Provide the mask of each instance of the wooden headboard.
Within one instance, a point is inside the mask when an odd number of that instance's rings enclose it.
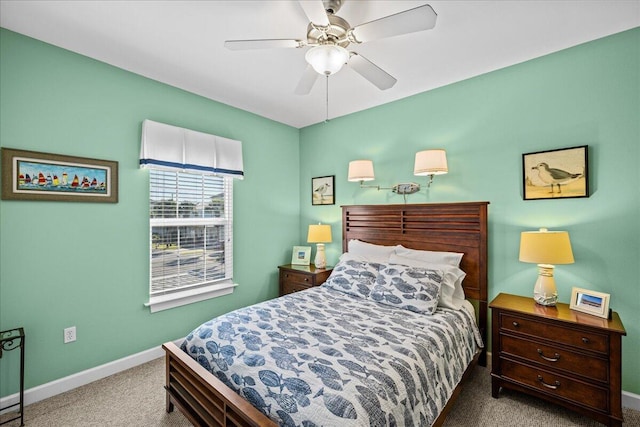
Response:
[[[355,239],[379,245],[402,245],[408,248],[423,250],[458,252],[464,253],[460,267],[467,274],[463,282],[466,298],[478,301],[478,323],[486,343],[487,300],[488,296],[487,251],[487,209],[489,202],[463,202],[457,203],[372,205],[362,205],[342,206],[342,226],[343,252],[347,251],[348,240]],[[480,363],[484,367],[486,362],[483,354]]]

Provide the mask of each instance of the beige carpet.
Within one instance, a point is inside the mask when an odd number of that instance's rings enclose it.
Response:
[[[164,372],[164,361],[162,358],[32,405],[25,408],[25,427],[119,426],[190,426],[185,418],[177,411],[170,414],[165,413]],[[473,374],[471,380],[463,390],[447,420],[445,426],[589,426],[602,426],[600,424],[562,408],[519,393],[503,390],[499,399],[492,399],[489,372],[486,368],[477,367]],[[625,426],[640,426],[640,412],[624,408]],[[19,426],[19,421],[12,421],[7,427]],[[0,420],[7,419],[5,414]]]

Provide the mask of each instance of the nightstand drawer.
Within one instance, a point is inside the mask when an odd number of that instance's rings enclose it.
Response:
[[[565,348],[542,344],[538,342],[533,341],[501,334],[501,350],[502,354],[512,355],[556,369],[561,369],[571,374],[575,374],[598,381],[608,382],[608,360],[598,358],[570,351]]]
[[[283,294],[288,294],[292,293],[309,289],[314,286],[307,284],[302,284],[289,282],[285,282],[283,285]]]
[[[506,359],[501,359],[502,375],[516,382],[536,389],[545,393],[555,395],[582,405],[586,405],[597,410],[608,412],[608,390],[604,389],[577,381],[565,376],[534,368]]]
[[[319,286],[324,283],[331,273],[332,269],[331,267],[322,269],[317,269],[313,264],[309,266],[285,265],[279,266],[279,294],[282,296],[290,293],[308,289],[314,286]]]
[[[309,275],[301,273],[296,273],[287,271],[282,273],[284,280],[288,283],[295,283],[309,286],[313,286],[313,277]]]
[[[509,314],[501,314],[500,319],[500,327],[504,330],[528,335],[549,340],[555,342],[572,346],[580,349],[593,351],[605,354],[608,354],[609,345],[608,336],[603,334],[598,334],[591,331],[583,331],[564,327],[558,323],[554,324],[538,321],[525,317],[521,317]]]

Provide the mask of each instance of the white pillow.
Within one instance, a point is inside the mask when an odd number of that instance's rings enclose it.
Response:
[[[428,251],[411,249],[398,245],[395,252],[396,255],[428,263],[443,264],[451,265],[457,267],[459,267],[461,261],[464,253]]]
[[[399,256],[394,254],[390,258],[389,262],[393,264],[399,264],[414,267],[427,268],[435,270],[440,270],[444,273],[438,306],[455,309],[459,309],[463,306],[465,299],[464,291],[462,287],[462,282],[467,274],[457,267],[445,264],[428,263],[409,258]]]
[[[384,264],[388,263],[388,258],[385,258],[384,262],[381,262],[370,257],[358,255],[355,255],[349,252],[346,252],[339,256],[339,262],[353,261],[358,262],[364,262],[374,264]]]
[[[386,246],[373,244],[354,239],[353,239],[348,242],[348,253],[354,256],[362,257],[368,261],[372,262],[387,263],[391,254],[396,250],[397,246]]]

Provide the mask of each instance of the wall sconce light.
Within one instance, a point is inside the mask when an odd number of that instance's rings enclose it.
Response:
[[[317,243],[317,247],[316,256],[314,261],[315,267],[323,269],[326,268],[326,262],[325,247],[324,243],[332,243],[331,226],[327,224],[322,224],[312,225],[314,224],[310,225],[309,224],[307,242],[310,243]]]
[[[348,175],[348,182],[360,182],[360,188],[376,188],[379,192],[382,188],[380,186],[370,185],[364,185],[364,181],[371,181],[375,179],[373,164],[372,160],[355,160],[349,162]]]
[[[545,306],[555,306],[557,301],[557,290],[553,276],[554,268],[554,264],[569,264],[574,263],[574,259],[568,232],[564,231],[549,231],[545,228],[542,228],[538,231],[521,232],[519,259],[522,262],[534,263],[538,264],[539,275],[534,286],[534,300],[539,304]]]
[[[356,160],[349,162],[348,177],[348,181],[353,182],[360,181],[361,185],[365,181],[371,181],[375,179],[373,164],[372,160]],[[375,186],[368,186],[371,187],[377,187]]]
[[[448,173],[448,168],[445,149],[434,149],[417,152],[415,156],[414,171],[414,176],[430,176],[427,187],[429,187],[433,181],[434,175],[439,175]]]
[[[353,182],[360,182],[360,188],[374,188],[378,190],[390,190],[395,193],[404,195],[416,193],[420,190],[420,184],[414,183],[400,183],[390,187],[382,187],[378,185],[365,185],[364,181],[371,181],[375,179],[373,164],[372,160],[355,160],[349,162],[348,177],[348,181]],[[414,171],[414,176],[431,176],[426,188],[429,188],[433,180],[433,176],[447,173],[448,169],[445,150],[438,149],[434,150],[426,150],[418,152],[415,156]]]

